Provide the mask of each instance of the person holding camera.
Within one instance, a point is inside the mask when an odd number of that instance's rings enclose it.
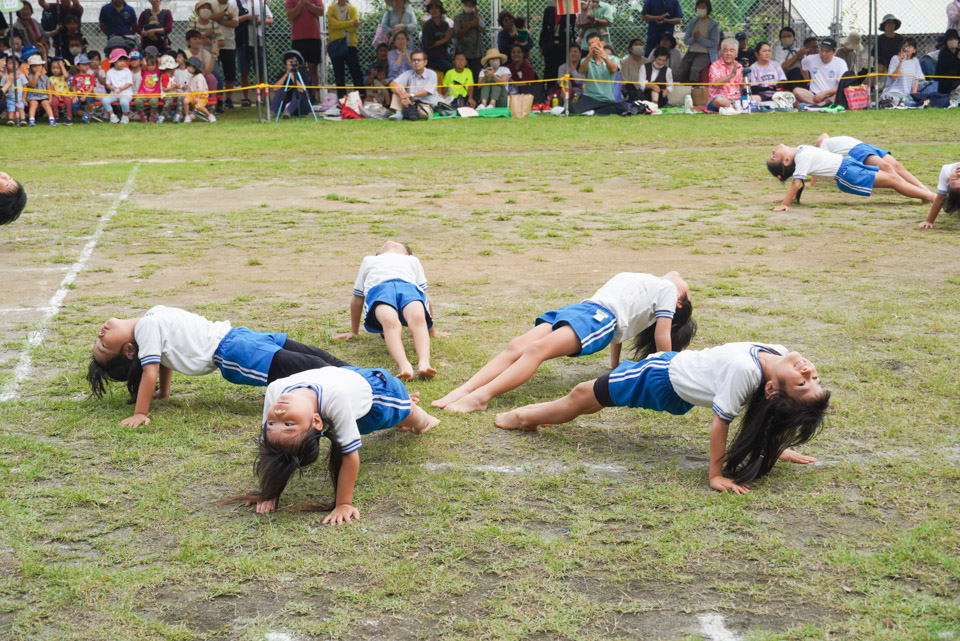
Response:
[[[271,112],[275,114],[282,110],[281,117],[286,119],[295,116],[309,115],[311,111],[311,105],[305,89],[306,84],[303,69],[305,61],[301,53],[294,49],[284,52],[282,57],[285,67],[284,72],[274,84],[285,88],[274,92],[271,102]]]
[[[319,85],[318,65],[322,62],[322,45],[319,18],[324,15],[324,7],[323,0],[284,0],[284,6],[286,15],[290,23],[292,49],[300,52],[307,65],[313,87]]]

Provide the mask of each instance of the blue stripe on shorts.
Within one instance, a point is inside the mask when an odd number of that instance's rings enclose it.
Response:
[[[213,360],[220,370],[224,379],[232,383],[244,385],[264,386],[268,384],[268,373],[275,353],[281,349],[287,340],[287,333],[267,333],[254,331],[244,327],[232,328],[221,341],[214,355]]]
[[[639,362],[624,361],[609,374],[609,396],[615,406],[647,409],[666,412],[676,415],[683,415],[695,406],[677,395],[669,379],[669,361],[675,357],[678,352],[663,352],[649,357]]]
[[[581,350],[571,356],[585,356],[602,350],[611,342],[617,327],[617,320],[613,312],[595,303],[588,302],[565,306],[557,310],[547,312],[537,318],[535,324],[549,323],[554,330],[566,325],[571,327],[581,342]]]
[[[384,369],[368,369],[352,367],[343,367],[361,374],[368,383],[372,389],[373,397],[371,408],[367,414],[356,421],[361,434],[365,434],[394,427],[410,415],[412,404],[409,394],[402,382]]]
[[[870,196],[873,188],[876,175],[880,167],[865,165],[848,157],[843,159],[841,166],[835,177],[836,184],[840,190],[846,193],[863,196]]]
[[[366,294],[364,302],[364,328],[371,333],[383,333],[382,325],[377,321],[374,311],[377,304],[385,304],[396,310],[402,325],[408,326],[402,311],[407,304],[419,301],[423,304],[428,329],[432,328],[433,324],[425,292],[412,283],[398,279],[383,282],[371,288]]]

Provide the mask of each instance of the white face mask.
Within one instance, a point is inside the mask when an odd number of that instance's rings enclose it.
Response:
[[[78,55],[82,52],[82,48],[80,47],[70,47],[70,52],[73,57],[75,57]]]
[[[701,19],[707,17],[708,13],[706,9],[702,8],[698,8],[696,11],[696,15]]]
[[[198,17],[205,20],[210,18],[210,17],[212,13],[210,9],[200,9],[198,12]]]
[[[493,70],[497,70],[501,65],[501,62],[499,58],[494,58],[489,61],[490,66]]]
[[[464,6],[463,7],[463,12],[467,14],[471,14],[475,11],[474,7]]]
[[[793,45],[794,43],[794,38],[792,37],[785,37],[781,39],[781,43],[784,47],[788,47]]]
[[[643,55],[643,47],[641,46],[635,46],[631,49],[631,54],[639,56]]]
[[[665,65],[666,64],[662,64],[655,60],[652,64],[653,68],[658,69],[662,69]]]

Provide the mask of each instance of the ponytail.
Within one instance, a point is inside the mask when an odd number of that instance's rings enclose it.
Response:
[[[697,332],[697,324],[692,315],[692,302],[684,295],[680,300],[680,307],[675,311],[671,324],[671,350],[679,352],[687,347]],[[641,360],[650,354],[656,351],[655,333],[656,322],[638,334],[630,347],[634,360]]]
[[[120,353],[105,364],[101,364],[93,357],[89,363],[86,378],[91,388],[91,394],[100,399],[106,391],[106,385],[109,380],[121,382],[126,382],[127,389],[130,396],[130,402],[136,401],[143,370],[136,351],[131,359]]]
[[[792,178],[795,172],[795,163],[792,162],[786,165],[781,161],[777,161],[767,160],[767,167],[769,172],[775,177],[782,182],[786,182],[788,179]],[[795,201],[799,204],[805,185],[805,181],[798,191],[795,197]]]

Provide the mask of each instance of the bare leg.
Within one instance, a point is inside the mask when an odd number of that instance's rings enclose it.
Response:
[[[494,379],[518,359],[522,354],[524,350],[538,340],[547,336],[553,331],[551,326],[547,323],[541,323],[531,330],[510,342],[507,347],[466,382],[440,399],[431,404],[436,407],[443,408],[447,405],[458,400]]]
[[[412,334],[414,345],[418,360],[417,370],[420,377],[432,378],[436,375],[437,371],[431,367],[430,356],[430,337],[426,322],[425,309],[423,303],[418,300],[403,307],[403,315]]]
[[[591,380],[577,385],[569,394],[564,397],[551,402],[525,406],[513,410],[509,412],[497,414],[495,421],[495,425],[503,429],[517,429],[529,431],[535,430],[541,425],[552,425],[566,423],[581,415],[597,413],[604,408],[597,400],[593,390],[595,381]]]
[[[430,415],[417,404],[419,400],[419,394],[411,395],[411,401],[415,395],[417,400],[412,405],[410,414],[402,421],[397,426],[398,431],[405,432],[412,432],[418,434],[424,433],[435,427],[440,423],[439,419]]]
[[[881,160],[881,167],[886,170],[892,173],[896,173],[908,182],[920,188],[927,189],[927,187],[914,176],[897,160],[890,153]]]
[[[793,90],[796,101],[800,103],[815,104],[814,94],[807,89],[801,88],[797,88]]]
[[[397,365],[399,370],[397,377],[402,380],[411,380],[413,376],[413,366],[407,358],[401,335],[402,326],[397,311],[388,305],[380,304],[374,308],[375,317],[383,329],[383,336],[389,353]]]
[[[890,173],[882,169],[878,173],[873,184],[877,187],[894,189],[899,193],[906,196],[919,199],[924,202],[929,203],[934,201],[934,194],[925,187],[918,187],[908,182],[897,174]]]
[[[445,411],[464,413],[484,410],[491,399],[517,387],[531,378],[541,364],[547,360],[558,357],[578,353],[581,348],[580,340],[570,326],[564,325],[529,346],[517,360],[493,380],[457,401],[446,406]]]

